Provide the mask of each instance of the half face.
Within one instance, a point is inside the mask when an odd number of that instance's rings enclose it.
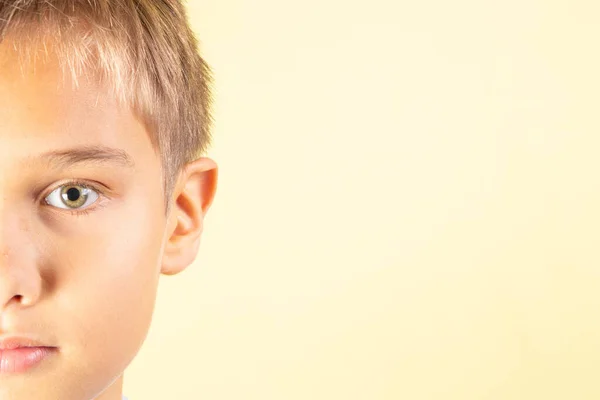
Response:
[[[166,238],[166,219],[164,212],[160,161],[152,146],[144,126],[127,107],[120,106],[104,89],[90,80],[81,79],[77,89],[66,80],[55,62],[20,68],[17,55],[8,43],[0,44],[0,349],[5,338],[20,337],[36,341],[38,346],[47,346],[39,362],[35,362],[42,353],[0,353],[0,359],[7,359],[0,367],[0,399],[7,399],[105,399],[120,399],[120,377],[143,343],[150,324]]]

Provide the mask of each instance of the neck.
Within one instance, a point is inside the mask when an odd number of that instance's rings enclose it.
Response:
[[[122,400],[123,375],[118,378],[98,396],[92,400]]]

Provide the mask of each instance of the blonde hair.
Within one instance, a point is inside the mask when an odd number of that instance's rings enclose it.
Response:
[[[0,43],[9,37],[25,61],[35,61],[40,49],[47,57],[50,47],[55,53],[64,72],[70,72],[75,85],[79,77],[92,71],[102,82],[108,82],[117,98],[129,105],[145,124],[154,148],[162,162],[162,180],[166,214],[171,208],[171,196],[179,173],[185,164],[196,159],[205,151],[211,140],[210,128],[212,121],[210,112],[211,98],[210,88],[212,81],[210,68],[198,52],[198,43],[189,25],[186,11],[180,0],[0,0]]]

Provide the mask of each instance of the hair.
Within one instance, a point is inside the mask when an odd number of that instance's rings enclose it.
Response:
[[[171,197],[179,174],[186,164],[199,158],[211,141],[210,131],[212,120],[210,109],[212,76],[210,68],[198,52],[198,42],[189,25],[186,11],[180,0],[0,0],[0,43],[9,39],[23,61],[35,62],[39,54],[46,57],[53,51],[64,73],[69,73],[76,86],[79,77],[92,73],[108,86],[119,100],[130,106],[146,127],[154,149],[161,160],[163,193],[165,197],[165,214],[171,210]]]

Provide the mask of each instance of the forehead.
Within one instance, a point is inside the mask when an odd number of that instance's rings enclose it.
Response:
[[[0,119],[1,123],[10,121],[14,122],[19,121],[19,125],[43,125],[47,129],[62,127],[66,122],[65,117],[79,117],[83,120],[93,121],[102,111],[111,108],[115,111],[121,111],[116,107],[112,107],[110,99],[105,91],[91,79],[86,79],[83,75],[76,82],[63,73],[55,57],[50,57],[46,60],[38,59],[34,62],[27,62],[22,58],[22,54],[14,49],[9,43],[1,43],[0,48]],[[86,118],[82,118],[81,112],[85,114]],[[25,132],[27,127],[23,126]]]
[[[40,58],[33,62],[26,62],[10,42],[0,43],[0,157],[6,160],[24,157],[31,153],[76,146],[98,145],[124,148],[135,157],[143,157],[143,152],[151,146],[143,126],[128,107],[118,102],[112,92],[100,84],[94,76],[80,75],[75,82],[69,74],[65,74],[55,56],[51,55],[45,59]]]

